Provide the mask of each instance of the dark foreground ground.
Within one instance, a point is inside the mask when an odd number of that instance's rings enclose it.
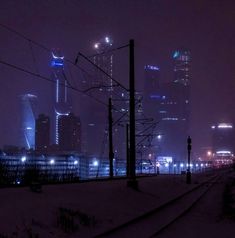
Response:
[[[32,192],[28,187],[18,188],[8,188],[0,189],[0,237],[20,237],[24,238],[31,237],[41,237],[45,238],[56,237],[92,237],[108,229],[112,228],[163,204],[167,201],[203,182],[214,173],[210,174],[205,173],[192,176],[192,184],[185,184],[185,175],[160,175],[153,177],[138,178],[139,189],[137,190],[127,187],[127,181],[123,179],[111,181],[96,181],[84,183],[56,185],[44,185],[41,192]],[[221,180],[211,188],[195,207],[187,214],[173,224],[167,229],[158,236],[160,237],[234,237],[235,231],[234,213],[235,189],[234,185],[235,177],[235,172],[232,170],[228,170],[223,173]]]

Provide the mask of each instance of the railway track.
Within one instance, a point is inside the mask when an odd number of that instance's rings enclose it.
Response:
[[[104,232],[96,235],[95,237],[132,237],[144,238],[149,237],[156,237],[163,231],[177,220],[190,211],[190,209],[196,205],[200,200],[209,190],[213,185],[217,183],[222,176],[223,175],[219,174],[212,177],[198,185],[176,197],[168,201],[162,205],[125,223]]]

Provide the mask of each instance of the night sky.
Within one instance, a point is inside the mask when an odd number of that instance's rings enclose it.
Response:
[[[57,47],[62,49],[66,58],[75,60],[78,50],[90,56],[92,49],[92,44],[105,35],[112,37],[114,46],[126,45],[131,38],[135,39],[136,47],[136,70],[137,90],[142,88],[144,77],[144,64],[151,64],[158,65],[161,70],[161,80],[165,82],[173,80],[173,67],[172,52],[176,49],[182,47],[190,50],[192,57],[192,77],[190,81],[192,90],[191,101],[191,136],[193,140],[193,148],[210,145],[209,134],[211,124],[222,121],[229,122],[235,122],[235,109],[234,105],[235,97],[234,89],[235,63],[234,59],[235,51],[234,41],[235,33],[235,2],[231,0],[115,0],[46,0],[42,1],[36,0],[9,0],[5,1],[0,0],[0,23],[4,24],[51,49]],[[40,111],[48,112],[48,101],[51,96],[51,84],[0,64],[0,78],[1,82],[0,93],[1,97],[0,106],[1,113],[0,126],[0,145],[18,143],[19,112],[19,95],[28,92],[37,94],[40,99]],[[32,56],[28,42],[0,27],[0,59],[34,71],[38,70],[44,75],[50,77],[49,57],[47,53],[35,47],[34,50],[37,66],[33,63]],[[77,112],[81,114],[82,108],[78,97],[77,101]]]

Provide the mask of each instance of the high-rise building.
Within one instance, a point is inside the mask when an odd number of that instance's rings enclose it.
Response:
[[[113,82],[109,76],[113,77],[113,54],[110,50],[112,46],[113,42],[110,37],[106,36],[101,39],[92,45],[93,54],[91,58],[93,62],[97,67],[93,66],[93,77],[88,79],[90,81],[84,80],[88,88],[88,92],[97,98],[101,96],[103,101],[106,97],[108,103],[108,97],[112,95],[113,89]],[[107,126],[107,112],[103,105],[98,103],[93,100],[87,100],[86,103],[87,103],[86,112],[84,112],[85,116],[84,122],[87,123],[82,127],[84,128],[83,139],[83,151],[89,153],[99,156],[103,153],[100,148],[106,144]],[[94,140],[97,143],[93,143]]]
[[[176,83],[180,83],[186,86],[187,85],[189,84],[190,76],[190,68],[191,56],[190,51],[189,51],[185,49],[179,49],[181,50],[176,50],[173,55],[174,63],[174,82]]]
[[[23,146],[27,149],[34,149],[35,145],[35,120],[36,116],[37,100],[37,96],[32,94],[25,94],[20,96],[21,104],[21,110],[22,116],[21,114],[22,121],[22,125],[21,129],[22,133],[22,146]]]
[[[235,142],[234,144],[235,139],[234,128],[232,124],[233,123],[219,123],[217,125],[213,125],[211,128],[212,130],[212,151],[214,155],[219,156],[226,156],[230,155],[230,156],[235,153]]]
[[[96,52],[96,53],[93,57],[93,62],[100,68],[105,71],[108,75],[112,77],[113,75],[113,56],[112,52],[107,52],[111,49],[113,42],[111,38],[106,36],[99,41],[94,44],[94,48]],[[94,69],[96,70],[96,79],[93,83],[97,86],[101,86],[99,90],[112,91],[113,81],[102,72],[98,69]],[[106,88],[102,88],[102,86],[106,86]],[[108,89],[107,86],[111,86]]]
[[[144,97],[144,112],[148,117],[152,117],[153,119],[157,119],[157,99],[158,101],[160,96],[159,92],[160,88],[159,76],[160,70],[158,66],[154,65],[147,65],[144,67],[145,73],[144,93],[143,95]]]
[[[81,150],[81,125],[80,118],[76,116],[72,113],[69,113],[69,115],[61,115],[59,118],[58,124],[59,140],[59,147],[61,151],[76,151],[80,152]]]
[[[52,53],[52,57],[51,66],[53,70],[52,73],[52,77],[54,81],[55,79],[55,100],[54,104],[55,118],[54,129],[55,127],[54,140],[55,144],[58,144],[59,142],[58,122],[60,117],[61,116],[68,115],[71,109],[71,104],[69,99],[68,90],[68,83],[64,70],[64,58],[59,51],[53,51]]]
[[[158,125],[159,132],[162,136],[159,142],[159,146],[160,150],[159,152],[161,156],[166,156],[171,157],[175,160],[185,160],[187,157],[187,138],[189,135],[190,104],[190,75],[189,66],[191,59],[190,52],[186,50],[178,50],[173,53],[174,71],[174,76],[171,82],[164,83],[160,85],[159,95],[157,95],[158,101],[158,115],[159,127]]]
[[[47,152],[50,145],[50,121],[49,117],[43,114],[40,114],[36,120],[35,138],[35,147],[36,151],[41,152]]]

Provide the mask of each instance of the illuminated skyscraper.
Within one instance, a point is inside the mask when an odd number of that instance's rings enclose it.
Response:
[[[22,121],[22,125],[21,129],[22,133],[22,145],[27,149],[34,149],[35,145],[35,120],[36,114],[37,100],[37,96],[36,96],[32,94],[25,94],[20,96],[21,101],[22,117],[21,115]]]
[[[176,50],[173,55],[174,63],[174,82],[176,83],[180,83],[186,86],[187,85],[189,84],[190,74],[190,68],[191,56],[190,51],[181,49],[182,50]]]
[[[234,128],[232,124],[233,123],[220,123],[216,125],[213,125],[212,128],[212,145],[213,153],[218,156],[221,156],[230,155],[230,156],[235,153],[235,147],[234,143],[235,137],[234,132]]]
[[[161,139],[161,150],[162,156],[169,156],[176,160],[186,160],[187,156],[187,138],[189,135],[190,104],[190,71],[189,64],[191,60],[191,55],[189,51],[183,50],[178,50],[173,53],[174,73],[172,82],[168,82],[160,85],[160,92],[158,96],[158,106],[159,128],[159,133],[163,135]]]
[[[158,66],[154,65],[147,65],[144,67],[145,73],[144,92],[144,114],[145,112],[148,117],[151,117],[155,119],[157,118],[157,99],[158,101],[160,96],[159,91],[159,85],[160,87],[159,76],[160,70]]]
[[[59,139],[58,126],[59,117],[64,115],[68,115],[71,109],[71,107],[68,96],[68,82],[65,75],[64,70],[64,56],[61,55],[60,52],[53,51],[52,53],[52,57],[51,66],[53,70],[52,75],[54,81],[55,79],[55,100],[54,104],[55,118],[55,136],[54,140],[57,145],[59,143]]]
[[[93,56],[93,62],[102,69],[110,76],[112,77],[113,75],[113,55],[111,52],[107,52],[110,50],[113,43],[112,39],[106,36],[99,41],[94,44],[94,48],[96,52],[96,55]],[[95,82],[94,82],[96,86],[101,86],[101,88],[99,89],[103,90],[102,87],[103,86],[110,86],[107,91],[112,91],[113,81],[109,78],[103,73],[98,69],[96,69],[96,78]]]

